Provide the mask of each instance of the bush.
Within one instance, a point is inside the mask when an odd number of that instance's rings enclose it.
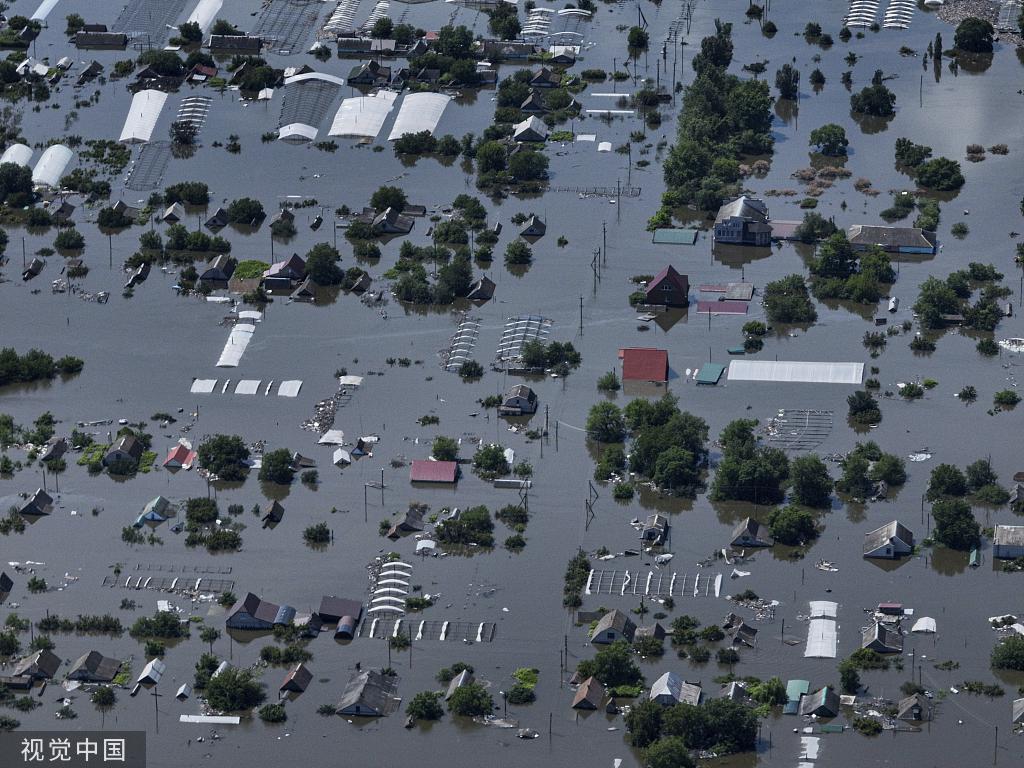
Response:
[[[991,667],[995,669],[1005,669],[1019,671],[1024,671],[1024,637],[1013,635],[1003,639],[992,651],[990,659]]]
[[[261,703],[266,697],[260,684],[251,670],[231,667],[226,669],[210,680],[206,687],[206,695],[209,706],[214,710],[224,712],[247,710]]]
[[[196,450],[201,466],[225,481],[236,481],[244,479],[246,469],[242,462],[249,458],[249,451],[241,437],[221,434],[212,437],[202,442]]]
[[[792,546],[798,546],[817,537],[818,533],[813,515],[805,510],[792,506],[788,506],[773,511],[768,520],[772,535],[776,542]]]
[[[1020,402],[1021,398],[1015,390],[1002,390],[995,393],[993,401],[996,406],[1005,407],[1012,407],[1016,405]]]
[[[263,453],[262,463],[258,475],[258,479],[263,482],[268,482],[283,485],[287,485],[292,482],[295,471],[292,466],[292,452],[285,448]]]
[[[268,723],[281,723],[287,721],[287,714],[284,705],[279,703],[272,703],[262,706],[257,713],[261,720]]]
[[[442,693],[427,690],[414,695],[407,705],[406,709],[406,713],[416,719],[423,720],[433,721],[441,719],[444,712],[440,701]]]
[[[524,705],[532,703],[536,700],[536,695],[533,688],[517,683],[507,692],[507,702],[516,705]]]
[[[493,706],[493,702],[491,697],[480,683],[474,682],[456,689],[447,703],[449,711],[453,714],[469,717],[480,716],[491,713]]]

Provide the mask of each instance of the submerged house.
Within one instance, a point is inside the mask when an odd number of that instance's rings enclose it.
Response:
[[[864,251],[877,247],[889,253],[917,254],[934,255],[937,250],[937,239],[935,233],[915,227],[899,227],[864,225],[853,225],[848,230],[847,237],[855,251]]]
[[[158,684],[162,676],[166,671],[166,664],[158,658],[154,658],[148,663],[145,666],[137,679],[136,684],[145,686]]]
[[[670,307],[688,307],[688,291],[689,287],[688,276],[679,273],[673,266],[669,265],[664,268],[648,282],[644,289],[645,297],[644,302],[649,305],[654,305]]]
[[[27,677],[35,679],[52,679],[61,663],[61,659],[51,651],[43,649],[17,662],[12,673],[12,677]]]
[[[579,710],[597,710],[600,706],[604,698],[605,693],[603,685],[594,677],[592,676],[584,680],[580,685],[573,699],[572,708]]]
[[[344,716],[379,717],[389,715],[397,705],[397,677],[387,676],[376,670],[366,670],[357,674],[350,679],[337,706],[337,714]]]
[[[839,714],[840,700],[838,695],[831,687],[826,686],[813,693],[806,693],[801,696],[799,706],[799,715],[804,716],[813,715],[820,718],[834,718]]]
[[[469,669],[463,669],[450,681],[444,697],[446,701],[450,699],[458,689],[471,684],[476,680],[473,674]]]
[[[352,68],[347,78],[347,84],[351,86],[381,86],[387,84],[391,77],[391,67],[382,65],[375,61],[370,61]]]
[[[261,520],[265,527],[271,524],[276,524],[281,522],[285,511],[283,506],[276,500],[272,500],[261,507]]]
[[[305,691],[312,679],[312,672],[302,663],[300,663],[288,673],[279,689],[279,694],[296,693],[301,693]]]
[[[125,434],[120,437],[106,453],[103,458],[102,463],[104,466],[108,467],[112,464],[123,462],[131,462],[136,463],[141,459],[143,451],[142,445],[133,434]]]
[[[724,205],[719,210],[714,223],[714,242],[718,243],[770,247],[772,229],[768,216],[768,209],[763,201],[745,196],[742,196]]]
[[[927,697],[919,693],[904,698],[899,701],[897,709],[897,719],[909,722],[917,722],[931,719],[931,704]]]
[[[207,47],[211,52],[258,56],[263,44],[262,38],[256,36],[240,35],[211,35],[207,42]]]
[[[235,604],[230,611],[226,620],[226,628],[233,629],[255,631],[271,631],[275,625],[286,625],[291,623],[295,615],[295,609],[286,605],[279,606],[263,599],[250,592]]]
[[[531,215],[527,222],[523,230],[519,233],[522,238],[540,238],[546,234],[546,223],[541,219],[535,215]]]
[[[914,547],[914,538],[910,530],[895,520],[879,528],[866,534],[863,549],[863,557],[870,558],[895,559],[912,552]]]
[[[664,350],[651,348],[628,348],[621,350],[622,366],[622,381],[658,382],[662,383],[667,382],[669,373],[668,351]]]
[[[493,296],[496,285],[490,278],[483,276],[472,284],[466,298],[471,301],[489,301]]]
[[[621,639],[631,643],[636,633],[636,626],[629,616],[620,610],[615,609],[604,614],[598,622],[591,633],[590,642],[594,644],[611,644]]]
[[[700,685],[686,682],[676,672],[666,672],[652,684],[649,696],[650,700],[667,707],[682,703],[698,706],[702,695],[702,689]]]
[[[66,679],[89,683],[108,683],[112,681],[119,671],[122,664],[120,660],[104,656],[97,651],[90,651],[79,658],[72,666],[67,675]]]
[[[543,142],[547,140],[548,136],[548,131],[547,127],[540,119],[533,115],[531,115],[521,122],[516,124],[513,129],[513,139],[518,142]]]
[[[527,415],[536,413],[538,405],[538,398],[535,392],[528,385],[515,385],[503,395],[502,402],[498,414],[516,416]]]
[[[775,543],[769,528],[752,518],[748,517],[739,524],[733,531],[732,538],[730,545],[735,548],[770,547]]]
[[[221,254],[214,258],[200,275],[200,281],[211,283],[226,283],[231,277],[236,266],[236,260],[225,254]]]
[[[389,539],[399,539],[403,533],[410,533],[424,530],[423,516],[426,510],[423,506],[413,505],[408,508],[401,519],[395,522],[386,534]]]
[[[196,452],[183,444],[180,443],[170,450],[163,464],[164,468],[171,469],[190,469],[196,458]]]
[[[410,481],[425,483],[456,483],[459,471],[457,462],[451,461],[414,460],[411,464],[410,471]]]
[[[542,67],[530,78],[529,85],[534,88],[554,88],[561,85],[561,74],[546,67]]]
[[[992,541],[992,553],[994,558],[1005,559],[1015,559],[1024,556],[1024,526],[996,525]]]
[[[646,543],[655,545],[660,544],[665,540],[668,530],[669,525],[667,517],[663,515],[655,513],[648,516],[643,525],[641,532],[641,540]]]
[[[412,217],[403,215],[397,207],[390,206],[372,219],[372,227],[374,234],[408,234],[414,226],[414,220]]]
[[[41,516],[48,515],[52,512],[53,506],[53,499],[47,492],[42,489],[37,489],[28,499],[18,512],[23,516]]]
[[[293,253],[289,258],[272,264],[262,275],[263,286],[267,289],[291,289],[294,283],[302,280],[306,272],[306,264],[304,259]]]
[[[319,286],[311,277],[306,277],[298,287],[291,293],[290,297],[291,301],[315,303],[316,299],[316,292]]]
[[[903,649],[903,637],[898,631],[891,629],[884,624],[880,622],[866,628],[862,631],[862,648],[873,650],[878,653],[886,654],[893,653],[901,653]]]

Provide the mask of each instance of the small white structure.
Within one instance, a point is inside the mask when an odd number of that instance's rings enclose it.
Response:
[[[74,156],[73,150],[58,143],[47,148],[42,155],[33,170],[32,179],[34,187],[53,190],[57,188],[64,173]]]
[[[131,144],[149,142],[168,96],[166,92],[150,89],[145,89],[137,92],[134,96],[119,139],[120,142]]]
[[[351,454],[346,450],[342,448],[337,448],[333,454],[333,463],[337,466],[342,467],[351,464]]]
[[[9,146],[0,157],[0,165],[7,163],[13,163],[23,167],[28,167],[33,154],[33,150],[25,144],[17,143]]]
[[[446,107],[451,100],[450,96],[444,94],[423,92],[411,94],[405,97],[387,141],[393,141],[407,134],[428,131],[432,133],[436,130],[437,126]]]
[[[911,633],[934,634],[937,632],[937,627],[935,619],[930,617],[921,617],[914,622],[911,629]]]
[[[992,551],[993,557],[1001,559],[1015,559],[1024,556],[1024,526],[1002,525],[996,525],[992,541]]]
[[[159,658],[153,658],[143,669],[136,682],[137,685],[157,685],[166,670],[166,665]]]

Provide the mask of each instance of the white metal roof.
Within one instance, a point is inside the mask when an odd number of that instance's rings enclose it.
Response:
[[[363,377],[353,375],[339,376],[339,386],[354,386],[359,387],[362,383]]]
[[[209,394],[213,392],[218,380],[216,379],[195,379],[192,384],[190,389],[190,393]]]
[[[807,362],[751,360],[734,360],[729,364],[728,379],[732,381],[760,381],[794,383],[860,384],[863,377],[864,363],[850,362]]]
[[[351,464],[351,454],[346,450],[339,447],[334,451],[332,460],[335,465],[344,464]]]
[[[926,617],[921,617],[915,621],[911,629],[911,633],[937,633],[937,626],[934,618]]]
[[[240,722],[240,716],[193,715],[183,714],[179,718],[179,722],[183,723],[233,725],[238,725]]]
[[[243,310],[237,313],[239,319],[251,320],[255,322],[260,322],[262,319],[262,312],[255,310]]]
[[[17,143],[8,147],[0,157],[0,164],[9,163],[14,163],[20,166],[27,167],[33,154],[33,150],[25,144]]]
[[[406,134],[427,131],[433,133],[436,129],[446,106],[451,101],[451,97],[444,94],[423,92],[411,94],[404,99],[393,127],[388,137],[389,141],[395,140]]]
[[[255,395],[258,391],[262,380],[240,380],[237,384],[235,390],[235,394],[246,395]]]
[[[810,611],[809,616],[812,618],[836,618],[837,614],[838,604],[831,601],[810,601]]]
[[[200,0],[195,8],[189,16],[187,22],[196,22],[205,34],[212,25],[223,4],[222,0]]]
[[[72,150],[61,144],[51,145],[46,149],[33,170],[32,181],[34,185],[53,188],[57,187],[64,172],[74,156]]]
[[[287,380],[281,382],[278,389],[278,396],[289,397],[293,398],[297,396],[302,385],[302,380]]]
[[[309,80],[317,80],[341,86],[346,86],[346,80],[335,76],[320,72],[309,72],[285,78],[284,82],[285,86]]]
[[[255,330],[255,325],[239,323],[234,326],[224,347],[217,363],[217,367],[237,367],[244,352],[250,341]]]
[[[317,133],[317,128],[308,124],[300,123],[291,123],[280,128],[278,134],[278,139],[284,141],[296,143],[315,140]]]
[[[44,21],[57,4],[58,4],[59,0],[43,0],[31,17],[31,20]]]
[[[375,138],[380,131],[398,96],[396,92],[382,90],[370,96],[345,99],[337,111],[329,131],[330,136]]]
[[[330,429],[318,439],[318,444],[325,445],[336,445],[341,446],[344,442],[344,434],[343,430],[337,429]]]
[[[804,654],[804,658],[835,658],[837,650],[837,641],[836,622],[831,619],[813,619],[809,622],[807,643]]]
[[[119,141],[129,143],[144,143],[150,140],[160,114],[168,97],[167,93],[151,89],[138,91],[133,98],[120,136]]]

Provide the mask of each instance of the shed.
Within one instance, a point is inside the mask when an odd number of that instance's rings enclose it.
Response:
[[[992,553],[994,558],[1005,559],[1014,559],[1024,556],[1024,526],[1006,525],[996,525],[992,541]]]
[[[527,220],[525,228],[520,232],[520,236],[524,238],[532,238],[534,239],[542,237],[546,234],[546,223],[534,214]]]
[[[24,658],[15,664],[12,676],[17,677],[28,677],[36,679],[53,679],[61,663],[61,659],[51,651],[44,649]]]
[[[157,685],[166,670],[166,664],[158,658],[155,658],[146,664],[136,681],[136,685]]]
[[[19,511],[22,516],[40,516],[49,515],[53,509],[53,499],[47,492],[40,488],[33,493]]]
[[[504,394],[499,410],[499,414],[516,416],[532,414],[537,411],[538,403],[538,398],[535,392],[529,387],[525,385],[515,385]]]
[[[276,500],[272,500],[261,507],[261,520],[265,526],[269,524],[276,524],[282,521],[285,510],[283,506]]]
[[[629,381],[658,382],[662,383],[667,382],[669,373],[668,350],[649,348],[626,348],[620,351],[623,367],[622,380]]]
[[[482,302],[490,300],[493,296],[496,285],[491,279],[486,276],[481,276],[477,281],[472,284],[466,298],[471,301],[480,301]]]
[[[513,129],[513,137],[516,142],[543,142],[547,140],[548,134],[547,126],[540,119],[533,115],[531,115],[521,122],[516,124]]]
[[[605,695],[604,687],[595,677],[591,676],[584,680],[580,685],[576,692],[571,705],[573,709],[582,710],[596,710],[600,707]]]
[[[625,640],[632,643],[637,627],[627,614],[618,609],[615,609],[606,613],[597,623],[590,636],[590,642],[594,644],[610,644],[619,640]]]
[[[689,286],[688,277],[680,273],[671,265],[667,265],[646,284],[644,291],[646,304],[670,307],[688,307],[688,292]]]
[[[471,684],[476,680],[473,674],[469,669],[463,669],[450,681],[444,697],[446,701],[450,699],[458,689]]]
[[[290,692],[301,693],[305,691],[312,679],[312,673],[303,663],[299,663],[295,668],[289,671],[279,689],[279,694],[285,694]]]
[[[862,630],[862,648],[873,650],[881,654],[896,653],[901,653],[903,649],[903,638],[901,634],[879,622]]]
[[[684,245],[692,245],[696,242],[698,235],[698,230],[682,228],[656,228],[652,236],[652,243],[657,244]]]
[[[347,684],[337,708],[337,714],[344,716],[380,717],[390,714],[397,705],[397,678],[385,675],[375,670],[366,670],[354,675]]]
[[[456,483],[459,471],[457,462],[448,461],[415,460],[411,463],[410,472],[410,481],[426,483]]]
[[[361,617],[363,607],[361,601],[334,596],[323,596],[319,608],[318,613],[324,622],[329,623],[339,622],[344,617],[348,616],[353,617],[357,620]]]
[[[179,688],[175,695],[175,698],[180,701],[184,701],[190,697],[192,693],[192,686],[187,683],[183,683]]]
[[[120,660],[104,656],[97,651],[90,651],[74,662],[67,675],[67,679],[90,683],[110,683],[117,674],[122,664]]]
[[[863,557],[870,558],[895,559],[912,552],[914,547],[914,538],[910,530],[895,520],[866,534],[863,549]]]
[[[756,520],[749,517],[741,522],[733,531],[731,543],[732,548],[770,547],[774,545],[774,541],[769,528]]]
[[[812,715],[822,718],[833,718],[838,715],[840,706],[839,696],[831,687],[826,686],[813,693],[806,693],[800,698],[799,713],[802,717]]]
[[[897,719],[910,722],[917,722],[931,719],[931,705],[928,699],[923,695],[918,693],[904,698],[899,701],[897,709]]]

